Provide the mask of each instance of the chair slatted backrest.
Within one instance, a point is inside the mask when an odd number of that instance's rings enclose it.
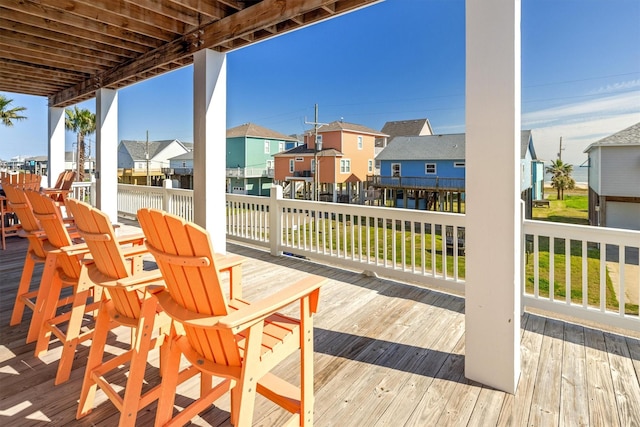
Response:
[[[66,191],[71,189],[72,185],[75,180],[76,176],[76,172],[71,170],[67,170],[64,174],[63,181],[59,187],[60,189]]]
[[[89,249],[96,268],[104,280],[93,280],[98,286],[100,281],[111,281],[131,276],[130,268],[115,235],[115,233],[108,216],[98,209],[92,207],[88,204],[74,199],[68,199],[66,205],[73,217],[79,234],[83,238]],[[135,319],[139,317],[141,303],[139,294],[135,291],[129,291],[124,288],[116,287],[109,287],[107,291],[114,304],[116,310],[124,316]]]
[[[55,248],[60,248],[73,245],[73,242],[65,225],[62,214],[59,207],[53,199],[33,190],[27,190],[25,194],[31,205],[33,213],[38,220],[47,237],[48,242]],[[71,278],[79,278],[80,264],[77,258],[59,257],[58,262],[64,273]]]
[[[64,181],[68,171],[65,170],[58,175],[56,182],[52,188],[58,189],[62,188],[62,185]]]
[[[35,255],[42,258],[46,258],[46,252],[43,245],[43,241],[38,235],[42,230],[41,225],[33,212],[32,207],[26,195],[24,190],[15,185],[8,184],[4,184],[3,188],[12,211],[18,216],[21,226],[30,242],[31,249],[33,250]]]
[[[8,184],[16,186],[22,189],[29,189],[38,190],[41,186],[42,176],[38,174],[22,173],[15,174],[9,174],[5,175],[2,179],[2,185]]]
[[[220,316],[228,314],[230,310],[222,288],[219,275],[215,265],[213,248],[207,231],[195,224],[187,222],[181,218],[162,211],[147,208],[138,211],[138,220],[147,239],[147,248],[155,257],[169,292],[174,300],[187,310],[201,314]],[[219,364],[231,366],[241,366],[241,359],[236,340],[231,330],[202,329],[185,325],[185,333],[192,347],[206,358]]]

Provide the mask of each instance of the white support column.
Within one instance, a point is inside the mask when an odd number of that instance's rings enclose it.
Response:
[[[96,207],[106,213],[112,222],[117,222],[117,186],[118,182],[117,171],[118,121],[118,94],[117,90],[106,89],[102,88],[96,92]]]
[[[65,108],[53,107],[48,107],[48,134],[49,138],[48,151],[48,187],[52,187],[55,183],[59,174],[65,170]]]
[[[194,194],[194,221],[209,231],[215,252],[226,253],[225,181],[226,177],[226,54],[205,49],[194,53],[194,180],[193,184]]]
[[[520,46],[520,0],[466,0],[466,194],[467,198],[466,229],[466,318],[465,377],[510,393],[515,393],[520,373],[520,309],[521,235],[519,192],[520,173],[519,169],[521,113]]]

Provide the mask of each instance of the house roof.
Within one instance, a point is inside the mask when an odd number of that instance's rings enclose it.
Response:
[[[299,155],[310,155],[315,154],[315,150],[307,148],[307,144],[303,144],[301,145],[280,153],[274,154],[274,157],[287,157]],[[325,149],[318,152],[318,156],[327,157],[339,157],[343,155],[341,152],[332,148],[328,148],[330,149]]]
[[[526,153],[528,149],[530,149],[532,158],[534,160],[538,159],[533,145],[533,142],[531,130],[522,130],[521,133],[521,151],[520,158],[523,159],[526,157]]]
[[[251,137],[271,139],[286,141],[298,141],[298,139],[258,125],[251,123],[247,123],[227,130],[226,138],[245,137]]]
[[[429,120],[426,118],[421,119],[408,120],[394,121],[390,121],[386,122],[381,131],[383,133],[389,135],[389,138],[393,138],[399,136],[417,136],[432,135],[433,133]]]
[[[344,122],[345,121],[335,121],[330,123],[322,125],[318,129],[318,133],[330,132],[335,131],[347,131],[364,134],[368,134],[376,136],[388,136],[388,135],[362,125]],[[305,132],[308,134],[312,133],[315,131],[312,129]]]
[[[121,143],[128,152],[133,160],[146,160],[146,141],[122,140]],[[176,142],[183,146],[187,150],[181,142],[176,139],[172,140],[149,141],[149,159],[151,159],[167,147],[173,143]]]
[[[417,160],[421,159],[442,160],[465,159],[465,134],[461,133],[459,134],[417,136],[400,136],[393,138],[389,144],[381,151],[376,158],[378,160]]]
[[[170,158],[167,160],[193,160],[193,155],[194,155],[193,151],[189,151],[187,152]]]
[[[436,160],[450,160],[465,159],[466,134],[462,133],[457,134],[432,135],[418,136],[401,136],[393,138],[389,144],[380,153],[376,158],[378,160],[419,160],[423,159]],[[526,152],[530,145],[533,160],[536,158],[531,137],[531,130],[525,130],[521,132],[521,158],[525,158]]]
[[[585,153],[589,152],[592,148],[606,146],[629,146],[640,145],[640,122],[616,133],[601,139],[590,145],[584,150]]]

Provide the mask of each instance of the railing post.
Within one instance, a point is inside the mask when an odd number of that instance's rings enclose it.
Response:
[[[281,247],[282,231],[282,225],[281,210],[278,202],[283,198],[283,190],[281,185],[274,185],[271,187],[269,209],[269,233],[270,251],[271,255],[278,256],[282,255]]]
[[[96,179],[94,174],[91,174],[90,180],[91,184],[90,189],[90,195],[89,193],[90,198],[90,202],[91,206],[95,207],[96,205]]]
[[[172,188],[172,180],[168,179],[164,179],[166,180],[163,180],[163,210],[169,213],[172,213],[172,208],[171,204],[172,200],[170,193],[167,190]]]

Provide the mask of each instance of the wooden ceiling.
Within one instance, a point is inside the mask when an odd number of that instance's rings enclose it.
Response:
[[[0,91],[4,91],[49,97],[49,106],[64,107],[94,97],[95,90],[102,87],[116,89],[192,63],[194,52],[206,48],[226,52],[372,4],[380,0],[82,0],[0,0]]]

